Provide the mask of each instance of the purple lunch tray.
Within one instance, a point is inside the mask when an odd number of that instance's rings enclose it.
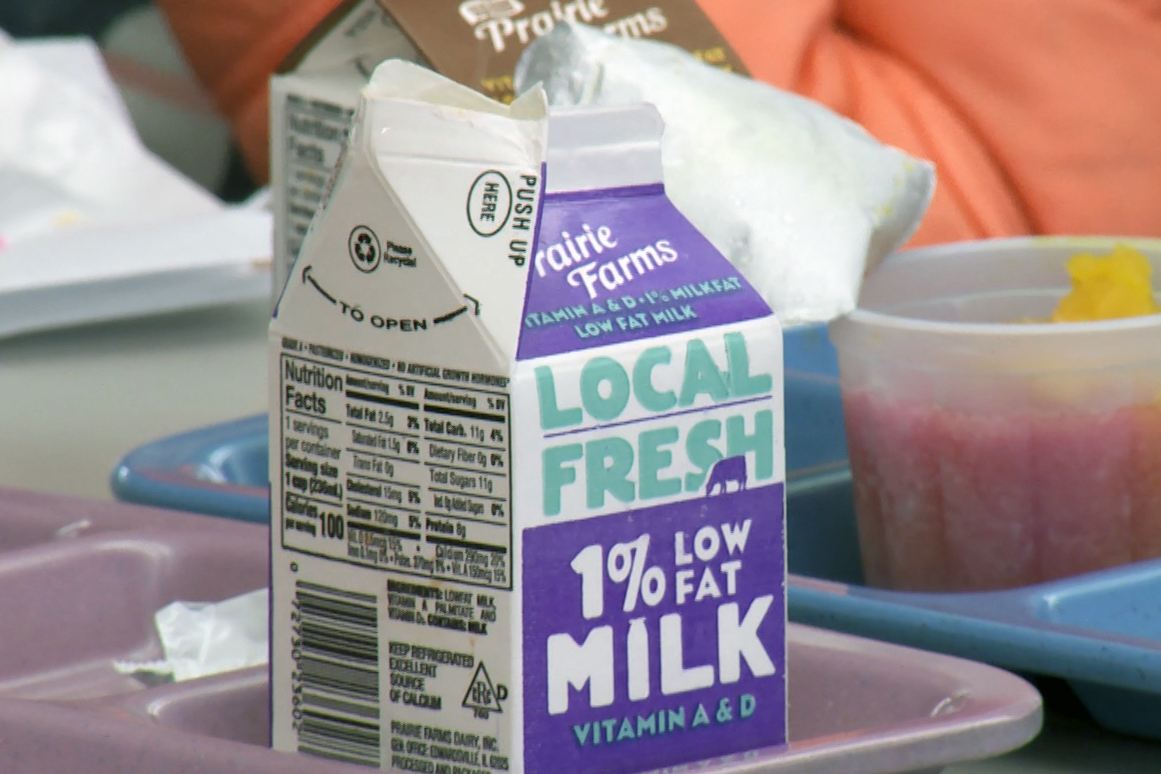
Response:
[[[171,601],[220,601],[268,583],[268,529],[259,525],[122,504],[69,499],[0,488],[0,769],[7,774],[337,774],[368,770],[337,762],[270,751],[267,669],[259,668],[151,687],[114,670],[113,660],[149,660],[162,656],[152,614]],[[935,772],[953,763],[993,756],[1023,745],[1038,733],[1042,720],[1040,695],[1020,678],[989,666],[798,625],[789,628],[790,744],[690,766],[708,774],[810,773],[845,774]]]

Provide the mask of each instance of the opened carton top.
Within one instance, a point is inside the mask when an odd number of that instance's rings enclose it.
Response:
[[[316,219],[277,313],[288,323],[294,318],[312,326],[329,319],[368,351],[403,346],[397,335],[428,350],[456,352],[495,372],[508,372],[512,362],[769,316],[769,308],[734,268],[668,201],[661,180],[660,139],[663,128],[656,110],[647,105],[571,110],[550,117],[543,93],[537,88],[506,106],[424,68],[395,59],[381,65],[364,91],[349,144],[323,211]]]

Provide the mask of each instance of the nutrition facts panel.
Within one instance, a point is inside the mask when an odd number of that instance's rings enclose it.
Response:
[[[312,219],[320,204],[326,186],[341,153],[353,115],[353,110],[320,100],[308,100],[293,94],[288,96],[285,105],[285,161],[286,254],[290,263],[297,256]]]
[[[329,350],[336,360],[284,353],[281,358],[281,480],[272,484],[279,498],[283,547],[354,564],[496,588],[511,588],[509,400],[506,393],[455,381],[470,374],[373,358],[377,368],[350,367],[348,354]],[[413,372],[434,374],[439,380],[414,377]]]

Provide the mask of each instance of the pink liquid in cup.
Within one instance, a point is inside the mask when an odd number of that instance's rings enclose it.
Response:
[[[1052,410],[973,413],[889,398],[870,390],[843,393],[860,542],[866,580],[869,585],[913,591],[973,591],[1021,586],[1161,556],[1161,407],[1141,404],[1103,412]]]

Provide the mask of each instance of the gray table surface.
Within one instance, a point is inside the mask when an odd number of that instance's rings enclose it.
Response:
[[[261,302],[31,335],[0,342],[0,486],[110,500],[109,475],[120,458],[134,447],[165,436],[266,410],[266,340],[267,304]],[[1044,733],[1026,748],[993,760],[954,766],[948,774],[1126,774],[1161,772],[1161,744],[1112,736],[1072,712],[1049,712]]]

